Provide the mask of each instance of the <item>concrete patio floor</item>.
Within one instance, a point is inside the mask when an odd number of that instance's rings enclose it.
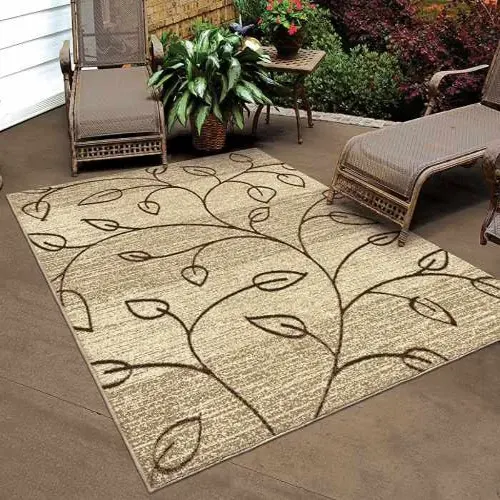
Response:
[[[461,360],[363,402],[151,495],[152,499],[230,499],[393,500],[472,499],[491,500],[500,498],[500,342]],[[104,404],[73,339],[5,199],[6,193],[70,181],[69,147],[64,109],[58,109],[0,133],[0,169],[5,181],[0,197],[0,499],[145,499],[150,497]],[[432,178],[423,190],[412,230],[496,277],[500,277],[500,247],[491,244],[483,248],[478,242],[478,231],[487,206],[488,193],[479,168],[459,169]],[[257,141],[244,134],[230,138],[234,149],[256,146],[324,183],[329,183],[332,169],[347,139],[370,129],[318,121],[314,130],[304,129],[304,145],[296,145],[294,119],[273,116],[270,126],[261,124]],[[170,162],[188,158],[189,138],[177,133],[169,142]],[[110,163],[103,169],[82,170],[81,178],[102,175],[118,166]]]

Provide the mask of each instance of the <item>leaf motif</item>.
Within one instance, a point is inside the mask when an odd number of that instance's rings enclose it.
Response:
[[[296,171],[297,170],[293,167],[287,164],[284,163],[280,166],[286,170],[292,171]]]
[[[253,186],[248,189],[247,192],[250,197],[255,200],[264,203],[269,203],[271,200],[277,193],[275,189],[264,186]]]
[[[348,225],[370,225],[377,224],[377,221],[354,212],[333,211],[329,213],[329,217],[334,221],[341,224]]]
[[[92,332],[93,328],[89,308],[87,302],[81,294],[75,291],[66,289],[60,291],[59,295],[61,303],[64,306],[72,325],[75,330],[87,332]]]
[[[157,471],[163,473],[171,473],[177,471],[190,462],[197,452],[201,441],[202,428],[201,417],[197,416],[180,420],[166,429],[157,439],[154,446],[153,456],[154,468]]]
[[[260,207],[262,208],[257,208],[253,210],[249,213],[248,217],[251,223],[260,222],[262,222],[268,219],[270,214],[270,210],[269,207]]]
[[[118,222],[113,220],[103,219],[82,219],[83,222],[85,222],[91,226],[101,230],[110,232],[116,230],[120,227]]]
[[[113,201],[122,197],[123,193],[120,189],[107,189],[109,190],[104,190],[93,194],[85,198],[78,203],[79,206],[97,204],[105,203]]]
[[[99,382],[100,382],[103,389],[108,389],[116,387],[122,384],[132,376],[132,368],[128,363],[118,360],[99,360],[91,363],[97,373]]]
[[[458,326],[456,322],[452,315],[440,305],[426,298],[421,298],[417,296],[411,299],[409,304],[412,309],[423,317],[454,326]]]
[[[486,294],[492,297],[500,299],[500,282],[492,277],[485,276],[485,277],[476,278],[472,281],[472,285],[477,289]]]
[[[146,172],[152,175],[159,175],[163,174],[167,172],[168,167],[163,165],[159,166],[147,167]]]
[[[204,284],[208,276],[208,272],[206,268],[198,265],[190,266],[183,269],[181,273],[184,279],[191,283],[200,287]]]
[[[263,316],[247,317],[245,318],[253,325],[265,332],[288,338],[300,338],[306,336],[308,332],[304,323],[298,317],[287,315],[267,315]]]
[[[404,352],[402,358],[405,365],[420,372],[425,371],[442,363],[447,361],[449,359],[429,349],[423,348],[413,348]]]
[[[293,186],[298,187],[305,187],[305,183],[303,178],[297,175],[293,174],[277,174],[277,179],[283,183]]]
[[[49,214],[51,206],[47,201],[42,200],[42,201],[33,202],[27,204],[22,207],[22,211],[27,215],[33,217],[42,221],[46,220]]]
[[[419,267],[423,270],[434,271],[439,271],[445,269],[448,265],[449,261],[449,257],[448,252],[442,249],[438,249],[421,258],[418,262]]]
[[[259,289],[265,291],[276,291],[285,289],[295,284],[303,279],[308,274],[293,271],[281,270],[258,274],[253,279],[254,285]]]
[[[157,202],[148,200],[145,200],[138,203],[138,207],[144,212],[151,215],[158,215],[158,214],[160,210],[160,206]]]
[[[128,309],[134,316],[141,319],[150,320],[156,319],[166,315],[169,310],[169,304],[165,301],[154,299],[132,299],[124,302]]]
[[[150,254],[146,252],[142,251],[130,251],[126,252],[122,252],[117,255],[124,260],[132,262],[141,262],[149,260],[153,258],[154,257]]]
[[[389,232],[373,235],[368,238],[368,242],[369,242],[376,246],[386,246],[391,244],[397,240],[399,233],[397,232]]]
[[[187,166],[182,169],[187,173],[197,176],[215,176],[216,172],[213,168],[202,166]]]
[[[32,233],[28,235],[32,243],[39,248],[48,251],[58,251],[66,247],[67,241],[64,237],[56,234],[50,233]]]
[[[230,160],[238,163],[250,163],[254,160],[249,156],[244,154],[238,153],[232,153],[228,156]]]

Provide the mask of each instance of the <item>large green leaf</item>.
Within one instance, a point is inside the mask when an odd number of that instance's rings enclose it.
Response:
[[[194,92],[198,97],[202,98],[205,93],[207,86],[207,82],[206,78],[202,76],[197,76],[194,80],[193,84]]]
[[[235,88],[234,90],[237,96],[244,101],[250,103],[255,103],[255,101],[252,95],[252,94],[244,85],[238,84]]]
[[[189,58],[193,58],[194,56],[195,50],[193,42],[192,42],[189,40],[185,40],[184,43],[184,45],[187,55]]]
[[[235,103],[232,108],[232,114],[234,122],[239,129],[243,129],[244,125],[244,118],[242,108],[240,104]]]
[[[225,99],[229,90],[229,86],[227,77],[224,75],[221,76],[222,83],[222,87],[221,91],[220,98],[219,102],[222,103]]]
[[[243,80],[241,80],[241,82],[251,93],[255,101],[260,104],[272,104],[271,100],[264,94],[260,88],[253,83],[249,81]]]
[[[186,126],[188,118],[187,109],[191,95],[188,89],[186,89],[183,94],[179,101],[177,108],[177,116],[180,123],[184,126]]]
[[[178,99],[171,107],[168,113],[167,122],[167,128],[169,132],[173,127],[177,118],[177,110],[179,105],[180,99]]]
[[[230,64],[228,72],[228,90],[231,90],[236,84],[240,78],[241,74],[241,67],[240,63],[237,59],[233,57],[230,62]]]
[[[210,106],[206,105],[201,105],[203,106],[199,107],[196,113],[195,120],[195,125],[198,135],[202,134],[201,133],[201,130],[205,121],[208,116],[210,110]]]
[[[154,73],[151,76],[148,81],[148,85],[151,86],[157,83],[162,76],[163,74],[163,69],[162,69],[160,70],[159,70]]]
[[[224,120],[222,112],[222,111],[215,97],[213,97],[212,100],[212,110],[213,114],[217,117],[215,118],[219,119],[222,123]]]
[[[164,86],[166,82],[168,82],[172,77],[176,76],[176,73],[167,73],[153,86],[156,88],[158,88]]]
[[[181,85],[181,83],[179,79],[177,79],[177,80],[173,82],[169,82],[169,85],[164,87],[163,104],[165,107],[168,106],[169,102],[175,95],[175,94],[179,89]]]
[[[201,32],[197,40],[196,45],[196,50],[198,53],[203,52],[207,52],[209,48],[210,42],[210,37],[212,33],[212,30],[208,29]]]

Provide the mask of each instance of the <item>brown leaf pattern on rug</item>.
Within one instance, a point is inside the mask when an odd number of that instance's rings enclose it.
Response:
[[[500,284],[496,279],[414,235],[404,249],[397,246],[397,231],[341,196],[327,206],[324,186],[286,165],[255,149],[158,167],[132,171],[9,195],[10,202],[91,366],[150,490],[163,486],[248,449],[499,339]]]

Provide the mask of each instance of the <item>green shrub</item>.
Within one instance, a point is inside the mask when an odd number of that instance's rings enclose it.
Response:
[[[238,13],[241,17],[243,25],[256,24],[258,20],[265,8],[266,4],[266,0],[233,0],[233,3]]]
[[[365,47],[359,46],[346,53],[340,51],[328,53],[322,64],[315,73],[306,80],[306,90],[313,109],[326,112],[335,112],[387,119],[391,117],[401,98],[399,87],[401,75],[396,58],[386,53],[380,54],[369,50]]]
[[[312,108],[318,111],[343,113],[385,119],[390,118],[401,99],[400,84],[402,76],[396,57],[386,53],[374,52],[363,46],[357,46],[348,53],[343,51],[341,39],[332,26],[328,11],[319,8],[308,25],[308,35],[305,47],[324,50],[328,53],[320,66],[306,81],[306,90]],[[277,105],[291,106],[290,98],[277,97],[273,100]],[[281,75],[277,80],[283,84],[290,84],[290,77]]]

